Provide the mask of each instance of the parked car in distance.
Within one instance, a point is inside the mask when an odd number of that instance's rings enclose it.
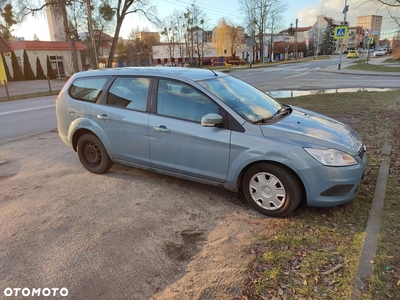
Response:
[[[359,54],[358,51],[353,50],[349,50],[351,51],[348,51],[347,56],[347,58],[359,58]]]
[[[384,56],[386,54],[384,50],[382,49],[377,49],[374,51],[374,55],[375,57],[378,56]]]
[[[98,70],[76,73],[70,78],[58,95],[56,102],[56,110],[59,136],[64,143],[77,152],[80,161],[87,170],[95,174],[105,173],[116,163],[153,171],[185,179],[218,186],[241,193],[254,209],[268,216],[283,217],[294,211],[302,200],[310,206],[327,207],[346,203],[355,197],[365,169],[367,158],[365,147],[360,137],[349,127],[333,119],[314,112],[278,102],[255,87],[225,73],[193,68],[150,68],[122,68]]]

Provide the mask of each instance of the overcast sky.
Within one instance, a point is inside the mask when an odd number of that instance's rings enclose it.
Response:
[[[336,20],[343,20],[344,16],[342,13],[346,0],[285,0],[289,8],[284,14],[282,25],[288,28],[292,22],[293,26],[297,17],[299,27],[312,26],[316,21],[317,15],[323,14]],[[347,20],[351,26],[356,25],[356,20],[357,16],[369,15],[374,14],[383,16],[383,25],[381,38],[388,37],[392,37],[399,29],[390,17],[385,7],[376,4],[377,0],[347,0],[349,6],[349,10],[347,14]],[[216,25],[219,20],[224,17],[239,25],[241,24],[244,18],[240,8],[240,1],[236,0],[196,0],[196,5],[202,8],[210,19],[210,25]],[[32,40],[35,33],[42,41],[50,40],[46,17],[43,15],[36,18],[30,18],[22,24],[14,27],[14,36],[23,37],[27,40]],[[163,18],[168,16],[176,10],[183,11],[193,2],[189,0],[153,0],[157,8],[159,17]],[[153,27],[133,14],[125,20],[121,33],[122,37],[127,38],[132,29],[145,27],[151,30],[157,30]],[[400,10],[395,10],[392,7],[390,12],[400,18]]]

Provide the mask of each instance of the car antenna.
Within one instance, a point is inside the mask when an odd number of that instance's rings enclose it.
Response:
[[[214,75],[218,77],[218,74],[210,68],[208,68],[210,71],[214,73]]]

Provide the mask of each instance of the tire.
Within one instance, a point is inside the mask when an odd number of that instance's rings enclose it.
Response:
[[[107,152],[104,146],[100,140],[96,136],[92,134],[83,134],[79,139],[77,145],[77,151],[81,164],[89,171],[93,173],[100,174],[106,172],[112,167],[113,163],[109,157]]]
[[[251,166],[246,172],[243,178],[243,184],[242,186],[244,195],[249,204],[256,210],[265,215],[272,217],[285,217],[294,211],[298,206],[303,196],[303,190],[302,185],[297,177],[288,169],[282,166],[276,164],[260,163],[259,164]]]

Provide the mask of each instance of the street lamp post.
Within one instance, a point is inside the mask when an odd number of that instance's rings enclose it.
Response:
[[[331,0],[323,0],[321,4],[321,15],[323,15],[323,6],[325,2],[330,1]]]
[[[369,32],[370,31],[366,30],[367,36],[367,55],[366,62],[368,65],[369,53],[369,44],[370,46]],[[371,30],[372,32],[372,29]]]

